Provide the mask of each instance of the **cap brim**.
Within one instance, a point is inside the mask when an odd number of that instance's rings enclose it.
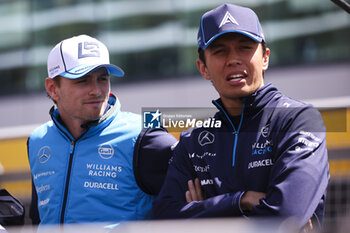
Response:
[[[260,43],[263,41],[263,38],[259,36],[257,36],[251,33],[245,31],[239,30],[229,30],[227,31],[221,32],[212,37],[209,41],[202,46],[200,47],[204,50],[207,49],[207,48],[215,39],[224,34],[231,33],[238,33],[248,37],[255,41],[255,42]]]
[[[60,74],[60,76],[62,76],[69,79],[78,79],[83,77],[89,73],[99,68],[104,67],[107,69],[110,75],[118,77],[123,77],[124,75],[124,71],[120,68],[114,65],[110,64],[95,64],[93,65],[84,65],[78,66],[72,69],[67,71]]]

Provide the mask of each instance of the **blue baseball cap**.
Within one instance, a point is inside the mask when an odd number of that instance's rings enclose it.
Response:
[[[244,35],[252,39],[258,43],[265,41],[263,31],[258,18],[254,11],[249,8],[239,6],[231,4],[224,4],[203,14],[200,23],[199,31],[197,36],[198,48],[204,50],[209,46],[211,42],[221,35],[227,33],[239,33]]]

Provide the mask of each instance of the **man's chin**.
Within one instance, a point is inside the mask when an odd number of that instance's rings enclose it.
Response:
[[[100,119],[103,115],[104,114],[92,114],[94,115],[86,116],[84,120],[85,122],[86,123],[96,121]]]

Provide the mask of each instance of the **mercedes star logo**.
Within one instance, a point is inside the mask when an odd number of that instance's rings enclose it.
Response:
[[[42,164],[46,163],[50,158],[51,156],[51,151],[50,147],[46,146],[45,146],[41,148],[38,153],[38,161]]]
[[[198,139],[198,143],[202,146],[213,143],[215,139],[214,133],[213,135],[211,132],[207,131],[203,131],[199,134]]]

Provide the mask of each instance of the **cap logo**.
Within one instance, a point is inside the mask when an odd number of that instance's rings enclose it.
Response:
[[[234,24],[239,25],[238,23],[232,15],[227,11],[220,24],[219,28],[220,28],[227,23],[231,23]]]
[[[89,57],[100,57],[99,44],[96,42],[80,42],[78,45],[78,59]]]

